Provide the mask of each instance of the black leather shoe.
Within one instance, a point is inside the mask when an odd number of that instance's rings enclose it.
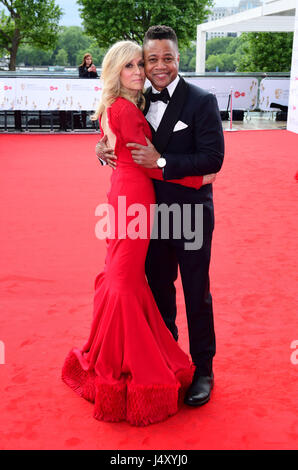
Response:
[[[196,370],[194,374],[193,381],[186,394],[184,399],[184,403],[191,406],[201,406],[209,401],[214,384],[214,373],[210,376],[200,376]]]

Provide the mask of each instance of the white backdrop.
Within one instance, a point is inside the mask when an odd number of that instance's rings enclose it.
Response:
[[[298,133],[298,0],[296,0],[296,10],[295,25],[293,46],[292,59],[291,73],[290,84],[290,90],[289,103],[288,114],[287,129],[293,132]]]
[[[5,110],[95,110],[100,97],[102,87],[100,81],[95,79],[61,79],[39,78],[23,78],[9,79],[0,78],[0,109]]]
[[[0,110],[95,110],[101,94],[102,85],[99,79],[68,79],[34,78],[0,78]],[[256,78],[236,77],[229,78],[223,77],[184,77],[190,82],[215,94],[219,105],[220,110],[226,110],[231,87],[233,87],[233,109],[255,109],[257,104],[258,86],[258,82]]]
[[[16,82],[18,80],[13,78],[8,79],[4,79],[0,78],[0,110],[7,110],[16,109],[15,106]]]
[[[233,98],[233,109],[253,110],[257,107],[258,89],[258,79],[251,77],[194,77],[190,78],[186,77],[186,80],[194,84],[211,92],[216,96],[220,110],[227,110],[228,98],[232,86]]]
[[[290,80],[286,79],[264,78],[260,83],[259,107],[263,111],[269,111],[273,109],[269,107],[271,102],[283,105],[288,107],[289,97]]]

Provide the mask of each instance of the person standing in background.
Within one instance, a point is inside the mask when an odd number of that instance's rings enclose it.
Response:
[[[98,78],[98,76],[95,65],[94,65],[92,56],[90,53],[86,53],[83,58],[83,62],[82,63],[79,67],[78,69],[80,78]],[[82,126],[85,130],[86,126],[86,121],[87,113],[85,110],[81,112]]]
[[[98,76],[95,65],[93,63],[93,59],[91,55],[92,54],[86,53],[83,58],[83,62],[82,63],[79,67],[79,77],[82,78],[98,78]]]

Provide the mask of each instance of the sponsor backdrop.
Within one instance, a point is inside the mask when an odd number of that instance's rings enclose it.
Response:
[[[292,61],[290,83],[289,106],[288,110],[288,114],[287,129],[296,133],[298,133],[298,0],[296,0],[296,10],[295,25],[293,46]]]
[[[194,77],[192,78],[187,78],[187,81],[211,92],[216,96],[220,110],[226,110],[227,108],[229,95],[232,88],[233,98],[233,109],[253,110],[257,107],[258,89],[258,79],[251,77],[245,78],[237,77],[233,78],[227,77]]]
[[[102,86],[101,80],[34,78],[0,78],[0,110],[95,110],[100,98]],[[290,92],[290,79],[276,79],[266,78],[261,81],[259,87],[257,78],[249,77],[237,77],[233,78],[217,77],[185,77],[187,81],[207,90],[216,96],[220,110],[227,110],[229,92],[233,92],[233,109],[253,110],[258,107],[263,111],[271,111],[270,105],[272,102],[287,106],[289,102],[289,94],[291,99],[292,123],[296,122],[296,129],[298,125],[298,116],[296,110],[298,91],[298,39],[296,38],[296,49],[294,49]],[[147,82],[146,86],[151,83]]]
[[[269,105],[272,103],[281,104],[279,105],[288,106],[289,96],[289,92],[290,80],[286,79],[264,78],[260,83],[259,108],[263,111],[271,111],[274,109]]]
[[[102,84],[100,80],[72,79],[30,78],[0,78],[0,110],[95,110],[101,94]],[[186,80],[211,92],[216,95],[220,109],[224,111],[227,107],[229,95],[232,87],[233,95],[233,109],[254,110],[257,105],[258,89],[258,80],[252,77],[246,78],[202,77],[194,78],[186,77]]]
[[[0,78],[0,110],[95,110],[99,100],[102,87],[100,80],[72,79],[31,78],[19,78],[13,79],[9,78]]]

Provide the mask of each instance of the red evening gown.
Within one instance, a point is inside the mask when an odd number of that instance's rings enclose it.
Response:
[[[89,339],[82,349],[75,348],[70,351],[64,362],[62,373],[62,380],[82,397],[94,403],[94,417],[99,420],[114,422],[125,420],[133,425],[142,426],[161,421],[176,413],[185,391],[192,381],[193,367],[187,354],[181,350],[164,323],[146,279],[145,272],[145,260],[150,237],[150,205],[155,203],[155,195],[152,181],[145,170],[133,162],[130,151],[125,144],[129,142],[135,142],[146,145],[145,135],[151,140],[150,128],[141,111],[132,103],[122,98],[118,98],[108,110],[109,125],[116,138],[115,153],[118,157],[117,168],[112,174],[108,202],[115,210],[115,237],[107,238],[107,252],[104,270],[95,278],[95,286],[93,318]],[[118,205],[118,196],[126,197],[126,209],[135,204],[141,204],[147,211],[147,223],[146,238],[134,238],[129,236],[129,224],[135,220],[135,213],[126,217],[126,227],[118,220]],[[194,178],[194,187],[199,187],[202,181]]]

